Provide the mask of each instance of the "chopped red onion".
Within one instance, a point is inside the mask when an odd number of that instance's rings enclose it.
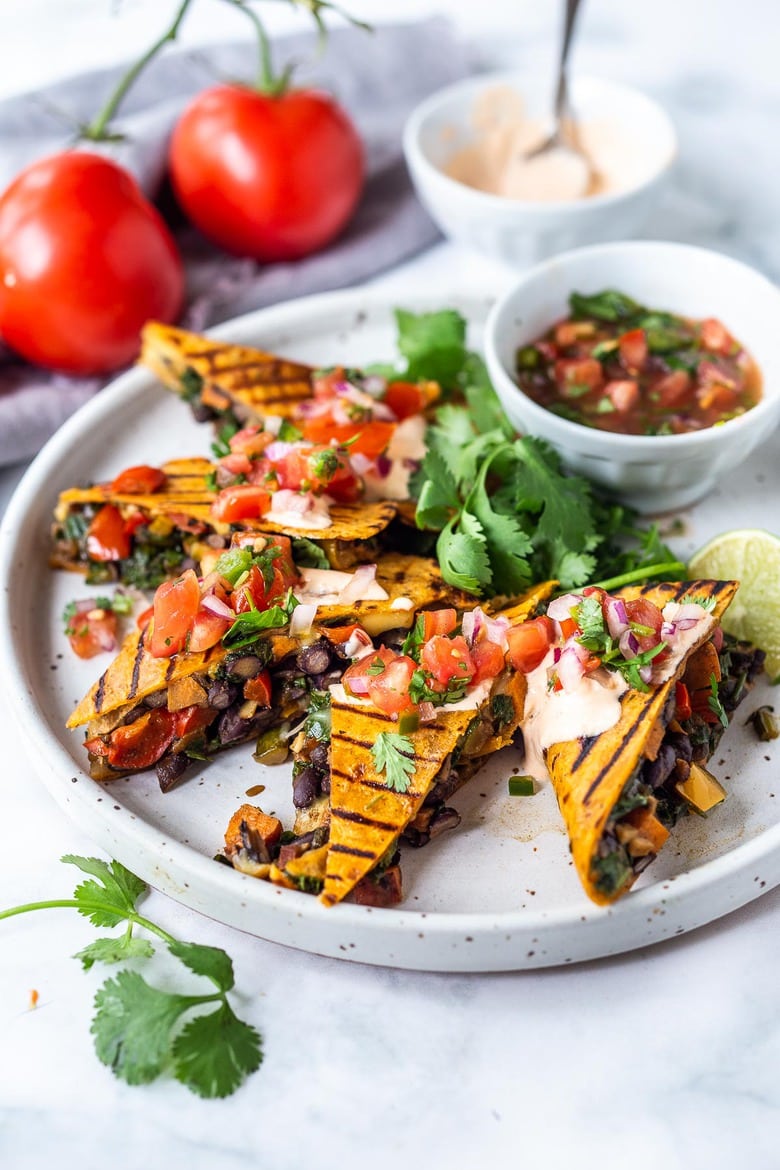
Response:
[[[700,618],[688,618],[684,617],[677,620],[675,624],[678,630],[686,631],[693,628],[699,624]]]
[[[361,476],[366,474],[374,465],[374,461],[361,452],[357,452],[350,456],[350,462],[352,467],[356,474]]]
[[[652,664],[648,664],[644,665],[639,668],[639,677],[645,684],[649,684],[652,680],[653,672]]]
[[[425,724],[433,722],[436,717],[436,709],[432,702],[428,701],[424,701],[419,704],[419,717],[420,723]]]
[[[364,376],[362,382],[362,386],[365,392],[373,397],[382,397],[387,387],[387,380],[380,375],[374,374]]]
[[[390,473],[392,469],[392,462],[388,456],[383,453],[376,459],[376,467],[377,475],[381,478],[386,478]]]
[[[482,622],[483,613],[480,607],[475,607],[475,609],[464,614],[462,621],[462,634],[469,647],[473,646],[475,640],[479,632]]]
[[[328,400],[307,399],[301,402],[297,407],[297,414],[301,417],[307,419],[324,416],[330,412],[332,403]],[[274,431],[270,424],[271,416],[266,421],[266,429],[274,433],[278,434],[282,420],[280,415],[279,419],[279,424]]]
[[[274,440],[266,449],[265,453],[267,458],[272,462],[276,462],[283,459],[293,450],[294,444],[288,441]]]
[[[555,665],[559,662],[562,652],[560,647],[555,647],[553,653],[553,660]]]
[[[273,493],[270,515],[272,519],[274,513],[285,512],[304,514],[309,511],[313,503],[313,495],[309,492],[301,492],[290,489],[281,489]]]
[[[675,622],[663,622],[661,627],[660,636],[662,640],[665,640],[674,637],[677,627]]]
[[[549,617],[555,621],[559,622],[567,619],[571,617],[571,610],[582,602],[582,598],[579,594],[569,593],[557,598],[550,602],[547,611]]]
[[[213,593],[206,593],[202,598],[201,602],[202,606],[210,612],[226,620],[231,621],[235,618],[235,614],[230,607]]]
[[[275,436],[279,434],[284,420],[282,415],[274,416],[265,416],[263,429],[268,433]]]
[[[557,664],[557,674],[563,689],[569,691],[575,689],[584,673],[584,668],[576,649],[577,644],[572,642],[564,646],[559,660]]]
[[[350,580],[341,591],[338,598],[338,604],[345,605],[356,601],[369,599],[377,596],[378,588],[386,599],[387,595],[383,588],[376,583],[376,564],[359,566],[355,571]]]
[[[630,624],[625,604],[621,599],[615,598],[609,598],[605,606],[608,631],[612,638],[617,639],[628,629]]]
[[[354,659],[363,657],[367,654],[373,652],[373,643],[366,631],[358,626],[343,645],[343,651],[346,657]]]
[[[636,637],[633,632],[629,629],[620,636],[619,643],[619,648],[621,652],[626,659],[632,658],[636,656],[639,650],[639,644]]]
[[[290,618],[289,632],[291,636],[302,636],[308,634],[312,627],[317,610],[317,605],[313,604],[301,603],[294,609]]]
[[[99,625],[91,631],[104,651],[112,651],[116,649],[117,642],[114,634],[103,625]]]
[[[368,694],[369,680],[367,676],[359,676],[355,677],[350,677],[348,681],[348,686],[347,693],[351,693],[358,695]]]

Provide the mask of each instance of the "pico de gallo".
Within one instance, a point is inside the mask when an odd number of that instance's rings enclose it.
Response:
[[[570,314],[533,343],[518,348],[516,355],[516,380],[521,389],[537,404],[570,421],[594,428],[631,435],[666,435],[687,433],[726,423],[755,406],[761,398],[761,374],[753,359],[722,322],[714,318],[696,320],[642,306],[621,292],[609,290],[592,295],[570,294]]]
[[[117,591],[113,598],[99,597],[72,601],[67,604],[62,615],[65,634],[74,653],[80,658],[87,659],[116,649],[118,617],[130,614],[132,610],[132,600],[127,594]]]
[[[491,618],[478,607],[460,619],[454,608],[425,611],[419,615],[399,651],[386,646],[375,649],[369,641],[356,645],[357,658],[343,675],[342,684],[348,695],[369,701],[380,710],[397,720],[402,734],[435,719],[436,708],[466,700],[481,684],[495,679],[505,668],[510,624],[504,617]]]

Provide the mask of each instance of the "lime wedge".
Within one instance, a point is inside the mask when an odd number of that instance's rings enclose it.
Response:
[[[725,631],[739,638],[750,641],[766,652],[766,671],[773,681],[780,682],[780,537],[761,529],[741,529],[726,532],[716,537],[693,555],[689,561],[689,572],[693,578],[732,579],[740,581],[740,588],[734,601],[723,617],[722,624]]]

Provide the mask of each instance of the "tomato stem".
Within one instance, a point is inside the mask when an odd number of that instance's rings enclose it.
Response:
[[[256,80],[256,88],[261,92],[273,96],[279,96],[286,90],[292,70],[286,69],[278,79],[274,73],[272,60],[271,43],[265,28],[257,13],[243,0],[227,0],[232,6],[245,13],[253,24],[258,40],[258,70]]]
[[[80,138],[92,141],[104,141],[112,137],[109,129],[110,123],[128,92],[140,74],[165,46],[176,39],[180,27],[193,0],[182,0],[173,21],[169,27],[147,51],[124,75],[109,99],[93,121],[80,129]]]

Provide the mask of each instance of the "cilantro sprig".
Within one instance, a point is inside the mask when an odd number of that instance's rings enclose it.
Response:
[[[384,773],[387,787],[399,793],[406,793],[411,785],[411,779],[417,769],[414,754],[414,745],[409,737],[393,732],[380,732],[371,750],[377,774]]]
[[[91,1028],[97,1057],[127,1084],[146,1084],[168,1072],[194,1093],[205,1098],[224,1097],[233,1093],[262,1063],[261,1037],[254,1027],[237,1017],[227,997],[235,983],[232,961],[222,949],[179,940],[136,910],[139,899],[148,891],[145,883],[117,861],[107,862],[94,858],[66,855],[60,860],[91,876],[76,887],[72,898],[24,904],[0,912],[0,920],[33,911],[55,908],[74,908],[100,930],[125,925],[124,933],[98,937],[75,955],[87,971],[96,963],[112,964],[152,958],[155,949],[149,940],[134,933],[138,927],[162,940],[169,952],[193,974],[208,980],[215,989],[201,994],[182,994],[160,990],[149,984],[136,970],[125,969],[105,981],[96,994]]]

